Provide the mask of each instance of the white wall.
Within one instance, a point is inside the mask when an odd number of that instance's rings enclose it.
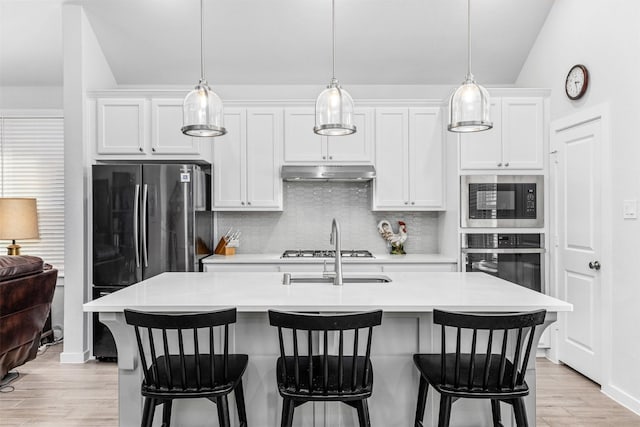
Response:
[[[63,106],[63,90],[61,86],[2,86],[0,89],[0,110],[7,109],[11,110],[20,109],[54,109],[61,110]]]
[[[551,121],[602,103],[609,103],[612,147],[613,193],[603,202],[612,204],[613,218],[612,228],[613,252],[613,265],[603,266],[612,272],[611,284],[613,307],[612,330],[604,333],[610,336],[611,348],[604,351],[611,354],[610,366],[605,366],[605,374],[610,368],[610,378],[602,385],[604,391],[640,414],[640,371],[637,367],[640,360],[640,333],[637,326],[640,297],[640,276],[637,269],[639,262],[640,220],[622,220],[622,200],[640,198],[640,145],[637,128],[640,117],[640,82],[638,75],[640,60],[640,2],[633,0],[588,1],[580,0],[556,0],[521,72],[516,84],[523,87],[548,87],[552,88],[551,105]],[[589,90],[580,101],[569,101],[564,92],[565,77],[571,65],[583,63],[590,71]]]

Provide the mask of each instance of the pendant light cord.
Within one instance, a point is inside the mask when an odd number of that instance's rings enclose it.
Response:
[[[471,46],[470,25],[470,4],[471,0],[468,0],[468,10],[467,23],[468,29],[467,27],[468,43],[468,57],[467,66],[468,64],[467,72],[467,76],[468,78],[471,74],[471,52]]]
[[[200,48],[201,76],[201,80],[204,81],[205,70],[204,63],[204,21],[203,4],[204,0],[200,0],[200,16],[201,20],[200,25],[200,41],[201,45]]]
[[[332,0],[332,79],[335,80],[335,0]]]

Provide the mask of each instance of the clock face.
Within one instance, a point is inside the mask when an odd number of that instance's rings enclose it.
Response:
[[[576,65],[572,67],[567,76],[565,86],[565,90],[568,97],[573,100],[578,99],[582,97],[586,91],[588,84],[588,72],[586,68],[582,65]]]

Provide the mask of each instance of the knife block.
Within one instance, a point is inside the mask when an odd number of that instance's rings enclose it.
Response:
[[[216,247],[214,251],[215,254],[228,256],[229,255],[235,255],[235,246],[231,246],[229,245],[233,242],[232,241],[228,241],[223,237],[222,237]]]

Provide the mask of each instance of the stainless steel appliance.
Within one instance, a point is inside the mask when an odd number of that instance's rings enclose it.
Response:
[[[471,272],[482,272],[493,275],[538,292],[544,292],[544,245],[543,234],[513,234],[491,233],[469,233],[462,235],[462,247],[461,251],[462,271]]]
[[[200,216],[195,212],[210,209],[211,179],[210,167],[193,164],[101,164],[92,166],[93,194],[93,234],[93,295],[94,299],[161,273],[169,271],[198,271],[198,261],[195,254],[197,221]],[[106,359],[116,357],[115,346],[107,328],[94,317],[94,355],[98,358]]]
[[[281,257],[282,258],[335,258],[335,250],[285,250]],[[369,250],[341,250],[341,256],[345,258],[375,258]]]
[[[284,181],[307,181],[316,182],[331,181],[360,182],[369,181],[375,178],[376,174],[374,166],[370,165],[284,165],[281,169],[281,176]]]
[[[467,175],[461,177],[461,227],[519,227],[542,228],[544,224],[544,191],[543,187],[544,179],[543,175]]]

